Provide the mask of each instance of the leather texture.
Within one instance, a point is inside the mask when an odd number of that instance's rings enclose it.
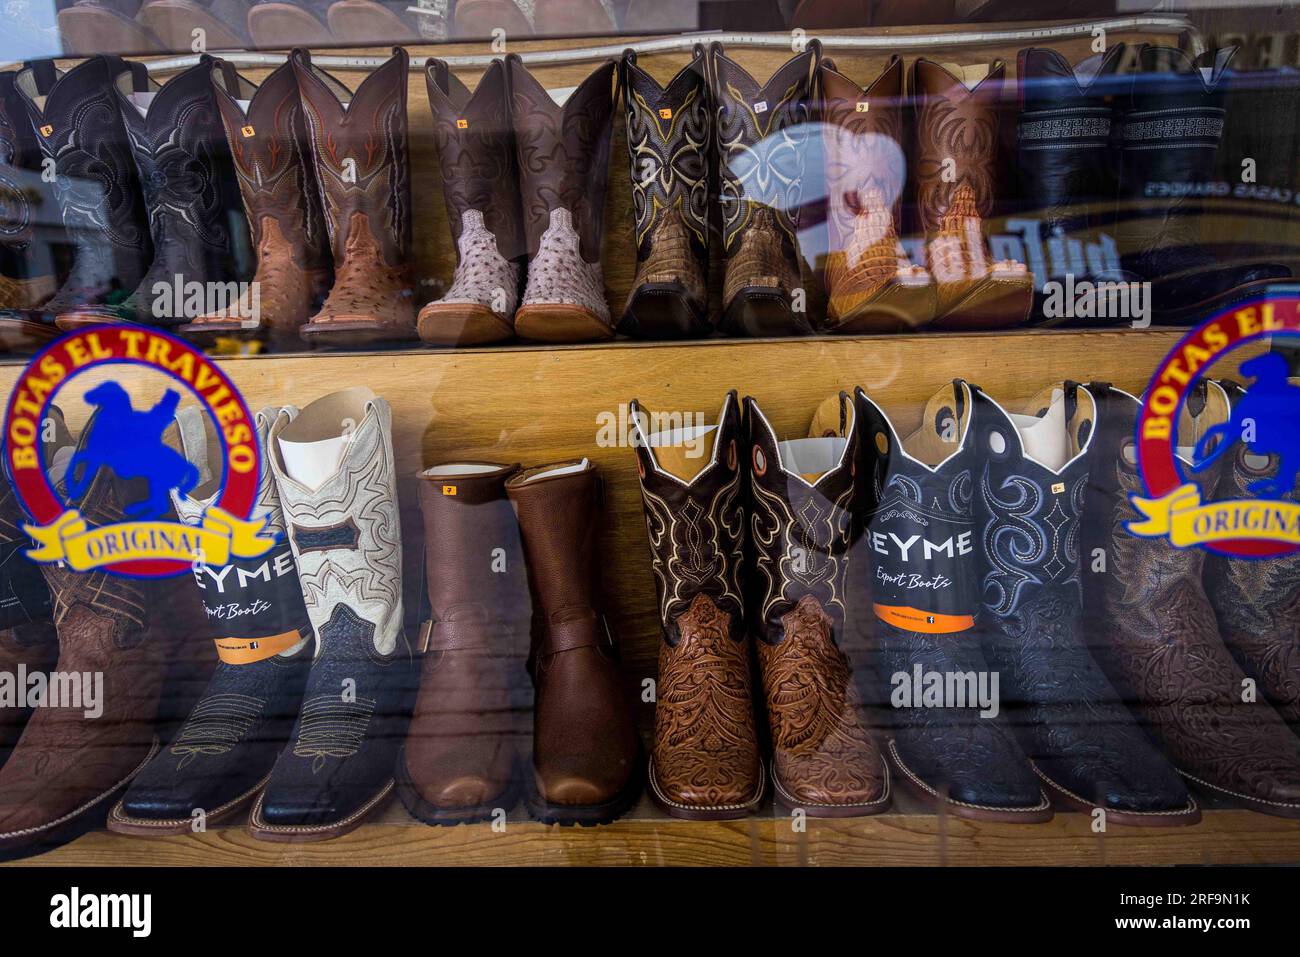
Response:
[[[659,650],[653,751],[648,775],[652,798],[669,814],[679,818],[740,819],[756,810],[766,788],[758,744],[751,687],[749,640],[745,625],[743,592],[745,517],[741,412],[734,392],[728,394],[716,423],[716,436],[706,465],[688,482],[661,467],[643,420],[649,413],[634,399],[629,412],[637,427],[637,462],[663,632]]]
[[[580,469],[562,474],[543,474],[570,463],[533,467],[517,473],[505,485],[518,517],[534,611],[534,637],[528,661],[535,688],[531,807],[535,815],[562,822],[609,820],[630,806],[640,791],[639,743],[619,662],[618,646],[605,617],[600,587],[598,534],[603,501],[600,478],[594,466],[584,461]]]
[[[0,309],[29,309],[54,292],[58,282],[48,266],[38,262],[33,244],[35,237],[36,207],[45,197],[31,195],[39,166],[40,150],[25,107],[15,87],[18,70],[0,71],[0,214]]]
[[[396,46],[390,59],[367,76],[353,93],[328,73],[311,64],[309,52],[299,47],[292,56],[334,262],[335,280],[323,307],[300,331],[305,339],[331,344],[358,344],[415,339],[416,327],[412,282],[409,272],[412,230],[407,116],[408,54]]]

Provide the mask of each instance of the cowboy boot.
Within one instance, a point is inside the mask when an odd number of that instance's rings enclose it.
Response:
[[[773,747],[773,783],[777,801],[788,809],[802,808],[812,817],[861,816],[885,811],[890,800],[888,771],[875,744],[861,722],[849,661],[839,646],[847,614],[844,599],[853,529],[857,443],[852,399],[845,392],[821,404],[806,438],[782,442],[753,399],[744,399],[750,442],[750,523],[755,564],[747,586],[750,603],[746,616],[755,641]]]
[[[433,467],[421,473],[420,502],[425,528],[427,591],[432,616],[422,627],[422,677],[410,727],[397,763],[397,793],[411,815],[428,824],[452,824],[488,819],[497,808],[508,810],[517,802],[519,785],[515,706],[529,640],[530,604],[517,521],[505,493],[505,483],[519,467],[485,462],[456,462]]]
[[[997,198],[999,119],[1005,68],[1001,60],[966,68],[954,67],[960,75],[939,64],[922,58],[913,63],[911,76],[916,144],[917,214],[926,239],[929,268],[937,283],[937,327],[948,329],[1004,328],[1024,323],[1033,305],[1033,279],[1023,262],[993,261],[984,232],[984,219],[991,215]]]
[[[1262,701],[1243,701],[1246,676],[1220,638],[1213,610],[1202,585],[1205,551],[1195,548],[1175,549],[1167,540],[1135,536],[1126,525],[1140,518],[1129,498],[1147,493],[1137,465],[1134,437],[1140,404],[1136,398],[1100,383],[1088,386],[1098,403],[1097,436],[1092,447],[1086,511],[1097,518],[1083,526],[1084,553],[1105,558],[1104,564],[1094,561],[1084,579],[1085,620],[1095,659],[1171,758],[1181,775],[1215,794],[1262,813],[1300,818],[1300,743],[1271,706]],[[1200,379],[1187,398],[1179,426],[1179,445],[1193,445],[1208,429],[1229,419],[1229,398],[1217,383]],[[1182,473],[1195,481],[1205,497],[1215,488],[1223,459],[1195,474],[1185,458]]]
[[[173,329],[198,316],[186,314],[182,296],[158,296],[157,287],[177,288],[197,283],[204,291],[235,280],[236,239],[230,223],[242,223],[237,182],[210,80],[214,59],[204,54],[199,63],[158,86],[139,68],[117,73],[113,85],[123,123],[129,137],[149,213],[149,226],[154,252],[153,263],[132,292],[118,304],[87,305],[59,315],[56,322],[65,330],[108,322],[133,322]]]
[[[635,446],[662,628],[656,690],[654,746],[647,776],[652,799],[670,816],[695,820],[738,820],[756,811],[765,793],[765,774],[757,743],[742,583],[744,527],[740,412],[734,392],[730,392],[714,425],[656,430],[650,424],[657,418],[633,399],[628,409],[636,430]]]
[[[247,28],[255,48],[276,49],[323,47],[335,46],[339,42],[326,24],[329,0],[255,0],[247,15]]]
[[[47,199],[53,200],[53,194],[32,197],[31,193],[38,179],[40,148],[21,98],[15,87],[18,70],[0,72],[0,309],[26,310],[37,306],[55,292],[58,284],[53,271],[53,263],[34,245],[36,205]],[[9,343],[4,337],[4,327],[0,324],[0,349],[11,351],[31,347],[22,336]]]
[[[285,514],[286,530],[297,564],[307,612],[317,639],[302,706],[286,749],[280,755],[250,814],[249,829],[256,838],[277,841],[321,840],[347,833],[384,804],[393,790],[393,770],[409,709],[410,657],[403,630],[401,535],[391,441],[391,412],[388,403],[363,386],[327,395],[301,410],[285,406],[270,429],[267,453]]]
[[[1193,323],[1233,302],[1261,294],[1270,283],[1289,278],[1291,271],[1278,264],[1233,262],[1228,251],[1207,246],[1196,209],[1201,200],[1197,188],[1217,182],[1215,163],[1224,125],[1224,96],[1232,74],[1228,68],[1238,49],[1234,46],[1208,51],[1193,59],[1178,49],[1144,45],[1139,53],[1143,71],[1133,77],[1132,92],[1121,122],[1120,197],[1125,204],[1116,232],[1123,266],[1136,280],[1151,282],[1151,305],[1164,322]]]
[[[15,84],[35,130],[45,159],[54,163],[56,191],[66,232],[76,245],[75,258],[66,280],[55,294],[36,310],[0,314],[0,326],[24,335],[53,338],[55,317],[82,307],[119,303],[141,283],[154,252],[149,229],[149,215],[132,151],[113,87],[118,78],[128,76],[147,83],[144,64],[129,64],[116,57],[99,56],[87,60],[65,73],[58,72],[50,60],[36,61],[18,74]]]
[[[1204,584],[1224,641],[1248,675],[1256,680],[1260,692],[1295,732],[1300,733],[1300,557],[1295,553],[1258,560],[1231,557],[1215,552],[1205,557]],[[1284,448],[1288,439],[1279,433],[1286,421],[1272,392],[1269,405],[1263,405],[1264,388],[1259,377],[1249,391],[1227,381],[1220,382],[1233,403],[1233,421],[1241,421],[1248,415],[1255,423],[1257,453],[1244,441],[1235,442],[1227,451],[1215,495],[1216,501],[1245,500],[1279,493],[1267,484],[1285,478],[1279,453],[1263,451]],[[1274,353],[1266,353],[1242,366],[1264,363],[1275,365],[1277,379],[1288,381],[1288,391],[1300,387],[1300,379],[1286,380],[1286,359]],[[1295,484],[1290,491],[1279,496],[1283,501],[1300,502],[1300,484]]]
[[[395,46],[392,57],[366,77],[353,94],[330,74],[311,64],[309,51],[299,48],[292,55],[333,254],[336,280],[321,310],[300,331],[304,339],[334,346],[414,339],[416,334],[412,284],[409,272],[411,245],[411,208],[406,106],[408,54]]]
[[[598,533],[603,490],[596,468],[585,459],[524,469],[507,480],[506,490],[518,516],[534,612],[534,640],[528,660],[535,687],[533,765],[526,799],[531,815],[545,823],[590,825],[611,822],[634,804],[641,790],[640,745],[619,665],[619,651],[604,615],[599,582]]]
[[[1080,553],[1078,547],[1096,415],[1094,399],[1084,387],[1068,382],[1048,387],[1025,406],[1029,414],[1010,414],[980,390],[974,390],[974,424],[984,461],[977,480],[974,509],[983,562],[981,645],[990,664],[999,672],[1003,706],[1034,768],[1059,802],[1079,810],[1103,809],[1110,822],[1139,826],[1173,826],[1197,823],[1201,814],[1178,775],[1141,730],[1087,650],[1083,633]]]
[[[108,816],[107,827],[114,832],[147,836],[177,834],[201,830],[244,809],[264,785],[279,754],[286,744],[301,701],[311,657],[311,631],[290,546],[284,541],[271,553],[259,559],[236,559],[219,568],[196,562],[193,571],[205,611],[203,632],[213,640],[219,663],[169,744],[146,765]],[[171,494],[177,514],[184,523],[198,527],[218,494],[221,475],[212,468],[221,458],[220,441],[204,412],[191,406],[177,415],[181,451],[200,472],[200,484],[189,495]],[[255,514],[266,517],[266,531],[283,535],[284,519],[272,474],[266,468],[259,484]],[[258,442],[265,451],[268,431],[280,411],[271,407],[256,414]]]
[[[803,291],[798,236],[808,142],[817,129],[812,122],[814,84],[821,46],[814,40],[808,50],[791,58],[762,86],[725,53],[717,41],[710,46],[710,88],[715,117],[722,224],[722,250],[725,263],[722,327],[728,334],[754,336],[810,334],[813,330]]]
[[[609,159],[616,62],[606,61],[576,87],[561,107],[514,54],[505,59],[518,159],[521,194],[529,258],[528,276],[521,304],[515,316],[515,330],[521,337],[546,342],[602,341],[613,336],[600,261],[601,234]]]
[[[888,414],[859,388],[855,395],[864,465],[859,471],[863,535],[860,540],[869,571],[872,643],[881,686],[892,686],[891,736],[886,750],[902,779],[919,797],[955,816],[978,820],[1037,822],[1051,818],[1052,809],[994,696],[982,701],[925,700],[922,687],[937,678],[949,683],[956,675],[987,681],[990,691],[995,672],[979,647],[977,624],[980,563],[971,496],[978,460],[971,387],[957,379],[927,402],[920,429],[901,441]]]
[[[326,10],[326,23],[337,42],[346,45],[384,45],[398,43],[420,43],[421,36],[405,10],[411,4],[402,0],[336,0]]]
[[[711,331],[708,315],[709,213],[709,151],[712,147],[704,47],[697,44],[694,59],[663,87],[637,63],[635,50],[626,50],[622,63],[627,147],[629,155],[638,268],[619,328],[628,335],[656,339],[704,337]]]
[[[1122,42],[1073,66],[1056,50],[1039,48],[1021,50],[1018,57],[1019,113],[1017,124],[1017,163],[1021,204],[1026,215],[1036,217],[1043,241],[1051,252],[1051,267],[1040,259],[1034,264],[1035,280],[1034,319],[1048,326],[1065,322],[1065,317],[1045,315],[1043,284],[1066,275],[1091,283],[1121,280],[1114,257],[1108,260],[1092,252],[1114,242],[1101,231],[1113,232],[1118,173],[1112,148],[1112,100],[1118,98],[1131,80],[1117,72],[1127,52]],[[1085,254],[1084,242],[1100,241]]]
[[[895,55],[880,76],[864,89],[837,70],[831,61],[824,61],[818,70],[822,93],[822,130],[829,209],[827,223],[829,244],[825,268],[828,332],[851,334],[917,329],[933,321],[937,305],[935,283],[924,268],[911,264],[899,241],[897,229],[899,201],[906,181],[902,110],[904,73],[901,59]]]
[[[456,0],[452,9],[453,21],[451,35],[458,39],[490,39],[496,30],[502,30],[507,37],[528,37],[534,35],[535,9],[535,0]]]
[[[191,338],[207,340],[218,335],[240,338],[267,338],[277,348],[301,345],[299,330],[320,305],[330,285],[332,266],[315,171],[306,146],[306,131],[294,68],[288,62],[273,71],[260,86],[254,86],[224,61],[217,60],[211,72],[211,80],[251,229],[257,268],[249,289],[223,311],[206,314],[178,329]]]
[[[425,76],[442,174],[445,203],[458,260],[450,289],[440,300],[428,304],[419,312],[418,327],[422,341],[448,345],[477,345],[505,340],[514,336],[513,319],[518,301],[522,258],[526,253],[515,148],[509,122],[505,70],[499,60],[489,65],[472,96],[441,59],[429,59]]]

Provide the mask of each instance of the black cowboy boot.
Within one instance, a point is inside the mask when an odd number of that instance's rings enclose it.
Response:
[[[622,63],[626,128],[637,248],[637,272],[619,328],[627,334],[647,338],[701,337],[712,331],[708,317],[709,164],[712,113],[708,101],[704,46],[697,45],[694,59],[663,86],[637,64],[635,50],[626,50]]]
[[[984,566],[980,639],[985,655],[1000,675],[1003,706],[1039,776],[1050,786],[1057,801],[1084,811],[1100,806],[1114,823],[1144,826],[1194,824],[1201,815],[1177,774],[1140,729],[1084,645],[1079,541],[1096,413],[1092,396],[1081,386],[1068,382],[1044,390],[1027,405],[1028,415],[1013,415],[976,389],[974,426],[982,461],[975,483],[975,517]]]
[[[892,728],[887,752],[909,788],[954,815],[972,819],[1036,822],[1051,818],[1052,808],[992,693],[994,670],[980,649],[976,629],[980,559],[972,508],[975,472],[978,465],[971,388],[959,379],[932,398],[924,411],[922,429],[901,441],[886,413],[859,388],[855,396],[864,466],[858,469],[864,524],[858,546],[869,572],[874,654],[881,684],[891,686]],[[986,692],[984,701],[935,700],[923,691],[936,682],[951,685],[963,680],[974,693],[982,682]]]
[[[237,180],[210,79],[215,59],[204,54],[199,63],[158,86],[139,68],[115,75],[112,92],[129,137],[148,209],[155,260],[127,299],[116,305],[85,306],[58,317],[61,329],[121,320],[174,328],[198,317],[207,309],[187,315],[185,288],[196,282],[206,292],[238,278],[234,268],[238,241],[246,241],[247,231]],[[159,298],[154,288],[161,283],[176,290],[176,294]]]
[[[51,61],[37,61],[19,73],[15,86],[26,107],[44,156],[55,163],[55,187],[65,226],[76,247],[74,264],[60,289],[37,309],[0,315],[0,326],[26,323],[52,327],[57,316],[82,307],[121,302],[141,282],[153,254],[147,209],[131,148],[112,86],[117,77],[132,77],[143,83],[147,75],[143,64],[129,64],[116,57],[99,56],[87,60],[65,73],[58,72]]]

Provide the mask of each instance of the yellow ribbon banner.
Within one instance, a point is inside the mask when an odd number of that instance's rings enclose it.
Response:
[[[1127,523],[1129,532],[1142,537],[1168,537],[1174,546],[1183,547],[1234,539],[1262,540],[1300,545],[1300,503],[1288,501],[1256,500],[1234,500],[1202,504],[1199,487],[1192,483],[1186,483],[1163,497],[1152,499],[1134,497],[1133,504],[1145,518]]]
[[[190,562],[197,560],[215,567],[225,566],[233,558],[257,558],[269,552],[275,545],[275,539],[261,536],[266,519],[242,520],[215,506],[206,510],[200,527],[162,521],[125,522],[91,528],[74,508],[45,526],[27,525],[23,526],[37,546],[26,554],[33,560],[43,562],[61,561],[74,570],[80,572],[119,562],[143,559],[163,559]]]

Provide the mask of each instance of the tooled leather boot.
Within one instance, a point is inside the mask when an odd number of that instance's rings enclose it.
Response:
[[[453,462],[423,471],[419,491],[425,529],[425,566],[431,617],[422,627],[422,676],[411,724],[397,763],[397,793],[411,815],[428,824],[452,824],[487,819],[497,808],[508,810],[518,801],[520,780],[516,712],[528,645],[531,608],[517,521],[505,491],[505,481],[518,471],[518,466],[483,462]]]
[[[115,305],[84,306],[62,314],[56,319],[61,328],[125,321],[174,328],[197,316],[185,314],[185,296],[157,295],[156,286],[198,283],[205,290],[237,279],[235,272],[236,228],[244,229],[238,186],[211,83],[212,56],[203,55],[199,63],[157,86],[138,63],[114,76],[113,91],[130,142],[148,210],[154,257],[149,269],[126,298]]]
[[[315,169],[310,156],[297,82],[292,64],[286,63],[272,72],[260,86],[254,86],[224,61],[217,60],[211,72],[211,80],[251,229],[257,264],[251,287],[258,289],[255,301],[248,291],[224,310],[202,316],[178,329],[191,338],[231,337],[268,339],[277,348],[301,346],[299,330],[322,302],[332,275],[332,262],[321,207]]]
[[[143,64],[129,64],[117,57],[92,57],[63,74],[50,60],[36,61],[19,73],[15,85],[37,134],[43,157],[54,162],[55,186],[64,225],[75,246],[75,257],[69,274],[57,292],[37,309],[0,314],[0,327],[9,330],[6,334],[47,340],[56,334],[53,328],[56,317],[78,308],[120,302],[138,286],[149,267],[154,250],[150,235],[149,216],[135,161],[113,87],[118,78],[128,74],[145,83],[147,79]]]
[[[18,70],[0,71],[0,310],[34,308],[51,295],[58,286],[52,262],[41,256],[35,241],[36,208],[46,197],[31,195],[35,182],[39,182],[40,150],[25,107],[15,87]],[[31,348],[21,336],[8,343],[4,337],[4,325],[0,322],[0,349]],[[47,199],[53,200],[52,190]]]
[[[969,384],[957,379],[927,402],[919,430],[901,440],[888,414],[860,388],[855,395],[863,465],[859,472],[863,532],[859,547],[869,568],[872,643],[880,687],[890,686],[891,736],[886,750],[903,783],[926,801],[955,816],[978,820],[1040,822],[1052,817],[1052,808],[1000,707],[994,670],[980,648],[977,627],[980,562],[972,499],[979,460],[973,417],[973,394]],[[960,686],[968,689],[961,699],[932,694],[929,689]]]
[[[1163,322],[1192,323],[1231,303],[1261,293],[1269,283],[1290,277],[1290,270],[1279,264],[1234,262],[1229,249],[1211,247],[1214,237],[1202,234],[1202,224],[1197,212],[1207,189],[1218,183],[1215,164],[1224,124],[1224,100],[1237,47],[1208,50],[1193,59],[1179,49],[1144,45],[1139,53],[1142,71],[1133,77],[1132,92],[1121,122],[1120,197],[1123,202],[1116,236],[1123,266],[1135,280],[1151,282],[1151,305]]]
[[[329,345],[350,345],[415,339],[416,331],[410,264],[412,217],[407,130],[408,54],[395,46],[392,57],[363,80],[354,93],[328,73],[311,64],[309,51],[299,48],[292,55],[333,256],[335,275],[333,286],[321,310],[300,331],[304,339]]]
[[[515,330],[522,338],[550,342],[594,341],[612,338],[613,332],[605,291],[600,254],[604,204],[609,162],[616,62],[604,62],[576,87],[561,107],[514,54],[505,59],[519,168],[520,188],[529,258],[527,283],[515,319]]]
[[[913,64],[911,76],[916,144],[915,167],[917,216],[926,238],[929,269],[937,284],[937,327],[948,329],[1004,328],[1024,323],[1033,305],[1033,280],[1025,264],[1014,261],[993,261],[984,232],[984,219],[992,214],[998,191],[999,112],[1006,68],[1001,60],[959,69],[959,76],[943,65],[920,58]]]
[[[983,464],[976,479],[974,511],[984,567],[979,638],[988,661],[999,672],[1002,704],[1035,770],[1059,803],[1084,811],[1102,807],[1109,822],[1139,826],[1177,826],[1197,823],[1201,813],[1176,772],[1140,728],[1087,650],[1083,629],[1079,539],[1088,482],[1089,452],[1095,433],[1096,407],[1090,392],[1075,383],[1067,382],[1046,388],[1025,405],[1028,414],[1011,414],[982,392],[974,389],[974,423]]]
[[[1295,553],[1255,560],[1215,553],[1207,554],[1203,582],[1224,641],[1263,695],[1295,732],[1300,733],[1300,556]],[[1300,483],[1286,493],[1269,485],[1281,476],[1281,458],[1275,450],[1285,447],[1286,438],[1278,431],[1288,427],[1280,408],[1293,399],[1288,391],[1300,387],[1300,378],[1286,379],[1287,367],[1284,356],[1267,353],[1243,363],[1241,373],[1255,376],[1255,384],[1245,392],[1236,383],[1220,382],[1233,404],[1234,421],[1254,420],[1258,452],[1239,439],[1226,449],[1214,498],[1219,501],[1244,500],[1268,495],[1286,501],[1300,501]]]
[[[237,559],[219,568],[196,562],[192,574],[205,611],[202,635],[186,635],[187,642],[211,638],[219,661],[195,704],[167,745],[145,766],[110,813],[106,824],[111,831],[142,836],[180,834],[204,829],[243,810],[264,785],[281,750],[285,747],[298,711],[312,655],[310,627],[289,542],[282,540],[274,551],[258,559]],[[180,449],[200,473],[200,483],[190,495],[171,494],[177,514],[185,524],[201,525],[205,510],[215,501],[221,476],[212,469],[221,460],[220,441],[203,412],[193,405],[177,414]],[[267,517],[266,533],[282,536],[286,527],[271,470],[263,469],[254,513]],[[257,438],[262,448],[280,409],[272,407],[256,413]]]
[[[641,791],[640,745],[618,661],[618,648],[604,616],[599,583],[598,530],[602,496],[600,476],[586,459],[527,468],[508,479],[505,487],[518,516],[533,602],[534,640],[528,660],[535,687],[533,757],[526,800],[531,814],[545,823],[588,824],[608,823],[631,807]]]
[[[656,804],[672,817],[696,820],[741,819],[757,810],[766,788],[755,723],[742,582],[745,526],[741,418],[735,392],[730,392],[714,424],[683,427],[681,422],[664,423],[633,399],[629,411],[636,430],[636,454],[662,629],[657,673],[654,745],[647,778],[650,794]]]
[[[401,534],[393,461],[390,406],[366,387],[355,387],[319,398],[301,411],[286,405],[270,429],[267,453],[285,514],[286,530],[297,564],[308,616],[316,636],[315,653],[294,731],[250,813],[249,830],[258,839],[289,842],[323,840],[352,831],[391,797],[396,755],[405,733],[410,704],[411,664],[403,627]]]
[[[849,662],[836,640],[844,631],[847,574],[854,528],[858,439],[852,398],[845,392],[821,404],[806,438],[781,442],[754,399],[746,397],[744,407],[749,436],[750,522],[754,565],[747,582],[747,620],[754,635],[773,750],[773,783],[777,802],[789,809],[802,808],[809,817],[861,816],[886,811],[890,801],[889,774],[879,751],[863,724]]]
[[[1175,549],[1167,540],[1135,536],[1126,525],[1140,518],[1129,497],[1147,494],[1137,467],[1133,437],[1141,404],[1132,396],[1101,383],[1088,385],[1098,404],[1098,434],[1092,448],[1087,510],[1095,519],[1084,525],[1084,554],[1105,557],[1104,565],[1094,560],[1084,578],[1085,619],[1094,657],[1162,746],[1184,778],[1260,813],[1300,818],[1300,741],[1267,702],[1242,700],[1246,676],[1224,644],[1202,582],[1205,552],[1196,548]],[[1210,427],[1229,420],[1228,396],[1215,382],[1200,379],[1189,394],[1179,426],[1179,445],[1193,445]],[[1216,483],[1222,460],[1194,475],[1185,459],[1182,472],[1197,483],[1206,499]]]
[[[812,40],[808,50],[789,59],[762,86],[723,51],[721,43],[712,43],[709,56],[711,101],[714,109],[722,225],[722,250],[725,263],[722,327],[728,334],[755,336],[801,335],[813,332],[806,296],[795,296],[803,287],[798,237],[807,146],[816,129],[812,122],[815,79],[821,45]]]
[[[849,334],[915,329],[930,324],[937,309],[936,288],[927,270],[911,263],[900,243],[897,230],[899,204],[906,180],[903,128],[904,71],[901,59],[895,54],[879,77],[864,88],[835,69],[833,61],[824,61],[818,70],[822,93],[822,131],[828,201],[828,251],[825,266],[827,297],[826,332]]]
[[[519,297],[522,257],[526,254],[515,147],[509,119],[505,69],[499,60],[490,64],[471,95],[442,59],[428,59],[425,77],[442,175],[444,198],[458,261],[451,286],[440,300],[428,304],[419,312],[418,327],[421,340],[435,344],[474,345],[507,340],[514,335],[513,320]]]
[[[712,147],[712,112],[709,106],[704,46],[697,44],[693,60],[663,86],[638,65],[634,49],[625,52],[622,63],[626,133],[629,158],[638,270],[618,329],[630,335],[655,339],[706,336],[711,330],[708,313],[709,215],[709,158]]]

